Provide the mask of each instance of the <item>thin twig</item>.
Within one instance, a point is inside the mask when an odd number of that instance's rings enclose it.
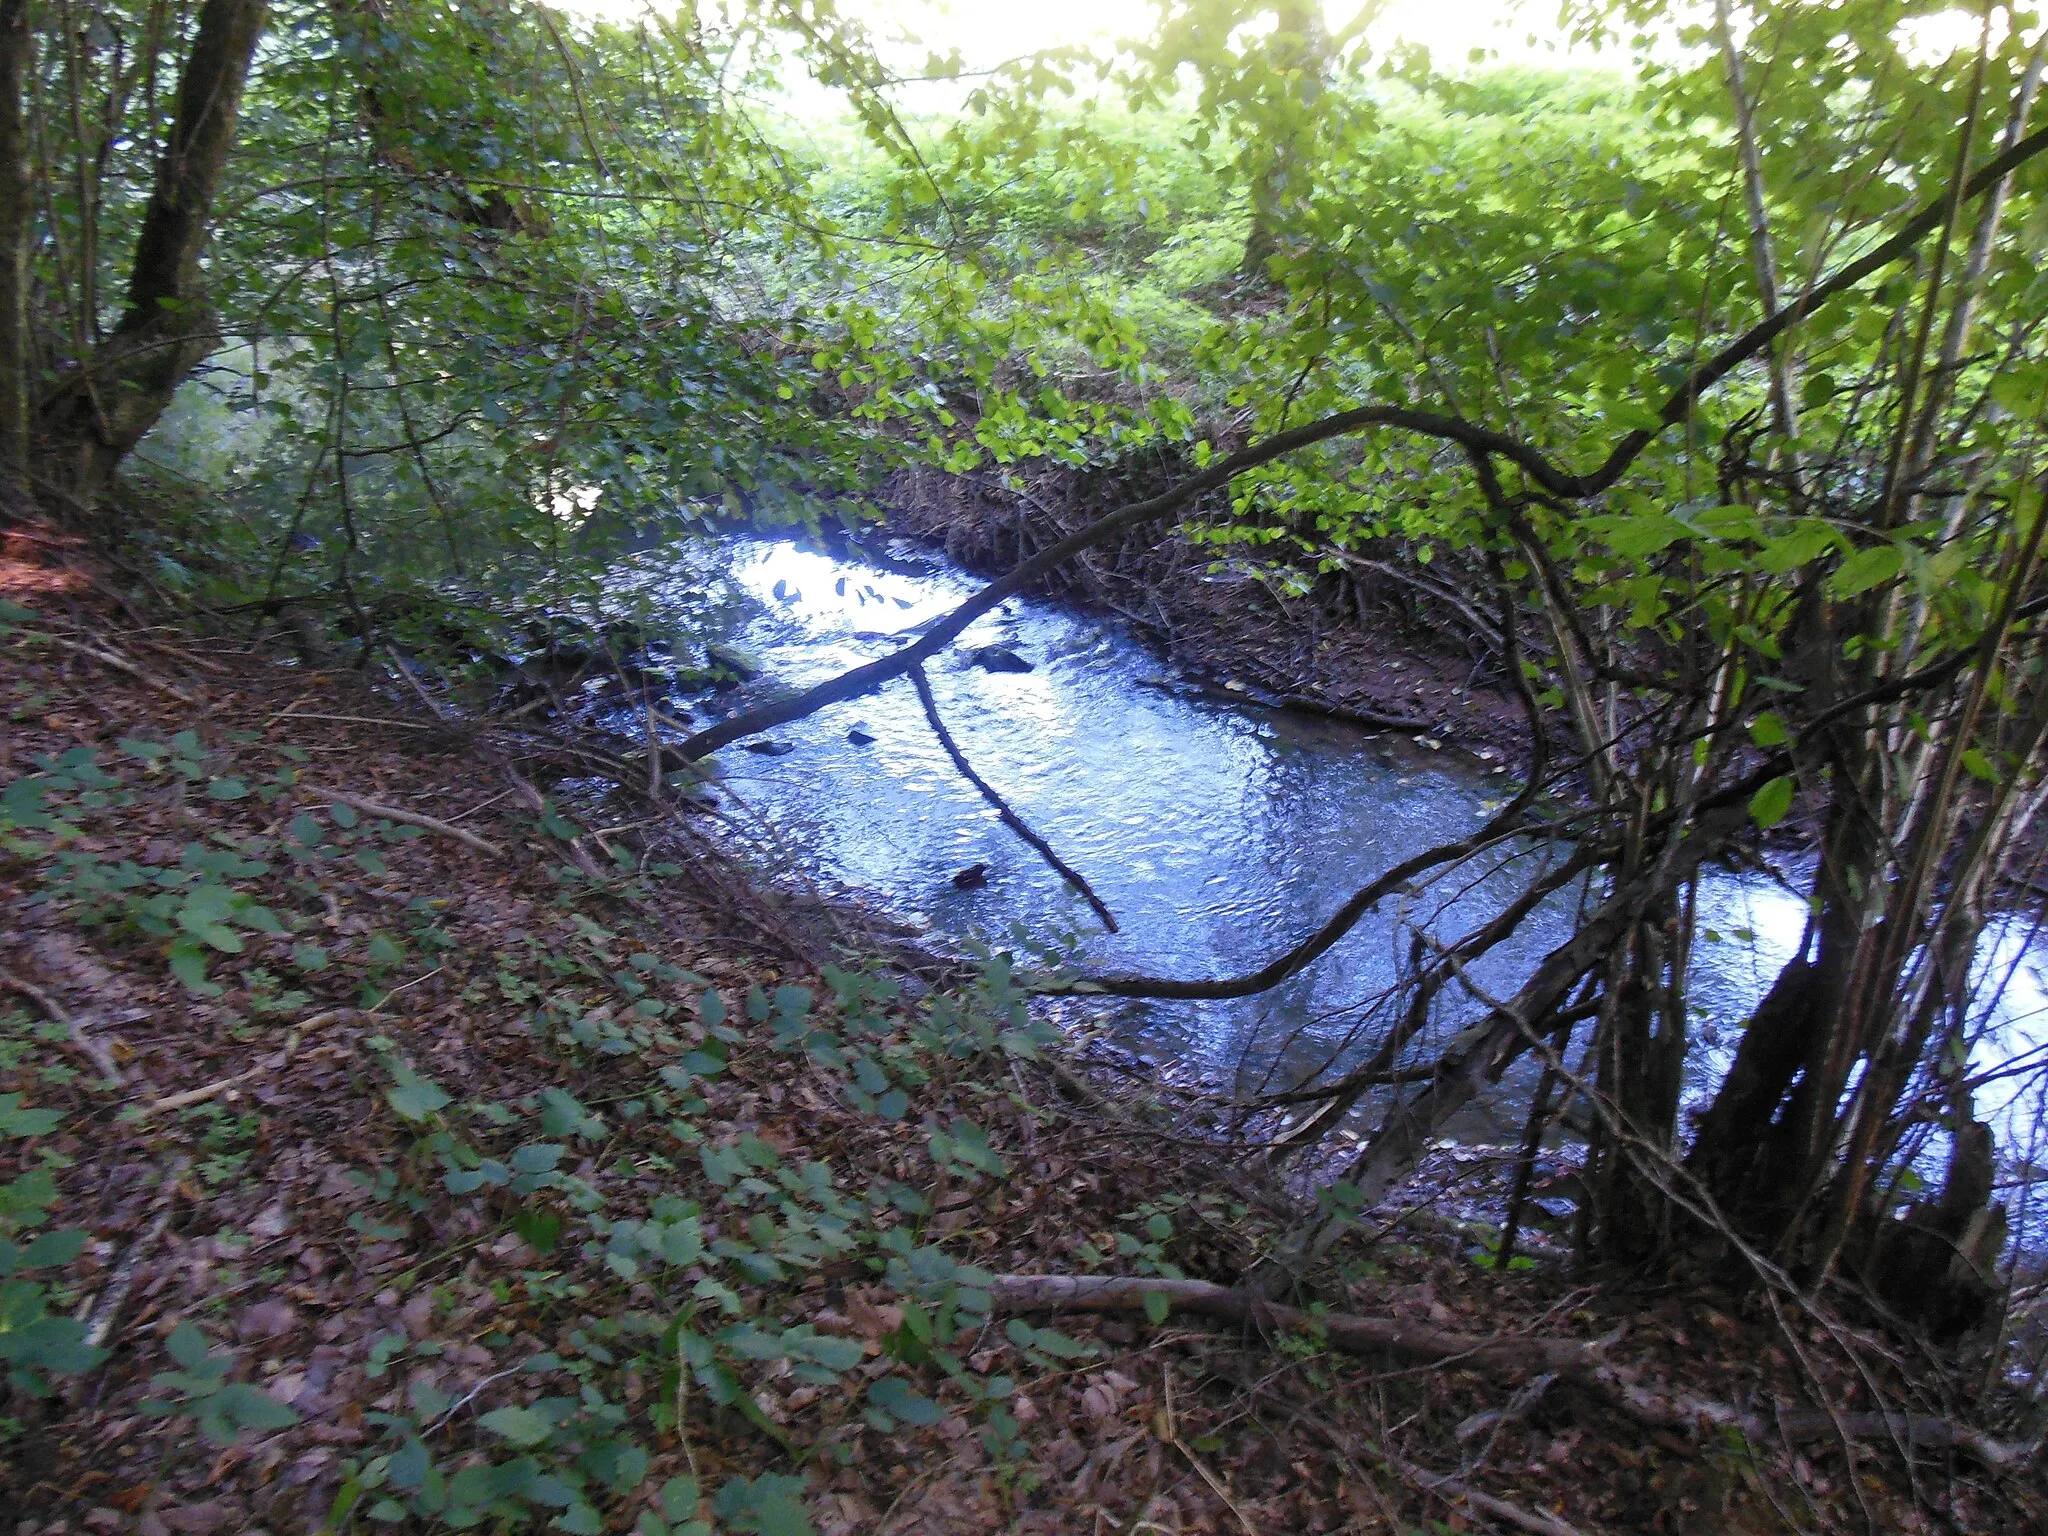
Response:
[[[105,1079],[117,1085],[123,1083],[123,1077],[108,1048],[90,1034],[79,1020],[70,1013],[45,989],[8,970],[0,969],[0,983],[32,999],[56,1022],[68,1028],[71,1041]]]
[[[189,693],[147,671],[123,657],[101,648],[48,633],[46,637],[54,643],[89,657],[126,674],[147,685],[168,693],[189,706],[197,707],[198,701]]]
[[[413,826],[454,839],[491,857],[502,858],[506,853],[502,847],[466,829],[422,813],[388,805],[341,790],[302,783],[300,790],[308,794],[323,797],[375,817]]]
[[[289,719],[294,720],[361,724],[416,731],[432,732],[446,730],[447,726],[387,718],[340,714],[298,712],[288,709],[268,718],[266,725]]]
[[[138,1120],[184,1109],[210,1100],[243,1083],[280,1070],[290,1061],[304,1035],[356,1010],[338,1007],[313,1015],[291,1030],[280,1054],[240,1073],[216,1080],[200,1087],[165,1096],[139,1108],[134,1116]]]
[[[189,1156],[179,1155],[167,1165],[159,1187],[158,1210],[148,1226],[126,1246],[111,1268],[108,1282],[90,1311],[83,1340],[88,1349],[103,1346],[146,1260],[169,1225],[175,1211],[176,1186],[190,1163]]]

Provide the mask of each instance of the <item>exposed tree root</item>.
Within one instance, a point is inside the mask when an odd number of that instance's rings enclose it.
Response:
[[[5,969],[0,969],[0,987],[11,989],[35,1001],[53,1021],[67,1028],[71,1046],[87,1059],[104,1079],[115,1084],[122,1083],[123,1077],[108,1047],[92,1035],[81,1022],[66,1009],[47,990]]]

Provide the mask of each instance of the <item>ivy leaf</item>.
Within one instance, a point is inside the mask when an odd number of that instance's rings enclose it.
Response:
[[[942,1421],[946,1416],[944,1410],[931,1400],[914,1392],[902,1378],[894,1375],[881,1378],[870,1387],[868,1397],[871,1404],[892,1420],[916,1427],[926,1427]]]
[[[420,1123],[451,1102],[450,1096],[435,1083],[400,1061],[393,1060],[386,1065],[395,1079],[394,1086],[386,1091],[387,1102],[403,1119]]]
[[[758,1536],[815,1536],[814,1528],[799,1500],[806,1486],[802,1478],[765,1474],[756,1479],[734,1478],[723,1485],[714,1501],[714,1513],[732,1529]]]
[[[59,1124],[63,1117],[58,1111],[22,1107],[22,1095],[15,1093],[0,1094],[0,1135],[28,1137],[47,1134]]]

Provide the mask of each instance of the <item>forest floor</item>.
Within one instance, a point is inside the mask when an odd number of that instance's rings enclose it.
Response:
[[[643,794],[579,792],[546,742],[452,723],[372,673],[296,666],[221,631],[134,610],[56,540],[16,536],[0,569],[0,1182],[0,1349],[16,1380],[0,1411],[0,1522],[17,1536],[467,1528],[893,1536],[946,1532],[1531,1532],[2011,1531],[2048,1529],[2039,1473],[1951,1419],[1945,1376],[1898,1343],[1785,1295],[1731,1294],[1689,1277],[1579,1276],[1546,1259],[1497,1273],[1454,1225],[1372,1212],[1291,1300],[1311,1310],[1229,1309],[1196,1282],[1232,1286],[1303,1211],[1251,1158],[1162,1118],[1143,1085],[1073,1059],[1027,1007],[1006,966],[879,964],[858,916],[795,908],[730,861],[695,814]],[[1044,1277],[1137,1277],[1113,1313],[1057,1311]]]

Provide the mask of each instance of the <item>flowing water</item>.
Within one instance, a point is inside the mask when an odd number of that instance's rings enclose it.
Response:
[[[1254,707],[1191,700],[1161,689],[1159,659],[1111,622],[1019,598],[981,620],[927,669],[940,713],[970,763],[1100,894],[1122,929],[1109,934],[1079,896],[1011,833],[945,758],[906,679],[773,733],[777,756],[729,748],[720,755],[724,787],[756,818],[770,856],[947,939],[1068,936],[1087,967],[1188,978],[1253,970],[1315,927],[1357,888],[1400,859],[1474,829],[1510,792],[1505,769],[1451,748]],[[1241,1001],[1114,1004],[1108,1022],[1123,1043],[1164,1068],[1238,1090],[1289,1082],[1377,1033],[1370,1007],[1394,986],[1408,944],[1397,917],[1427,918],[1445,935],[1491,916],[1537,867],[1569,850],[1531,845],[1464,871],[1407,908],[1390,901],[1302,974],[1270,992]],[[665,566],[655,590],[720,616],[727,636],[760,664],[760,680],[710,707],[734,712],[764,690],[807,686],[883,654],[977,588],[978,579],[928,561],[839,559],[791,541],[737,539]],[[1692,993],[1696,1091],[1725,1069],[1740,1025],[1802,935],[1805,903],[1763,876],[1714,872],[1703,878]],[[2048,1043],[2039,958],[2010,936],[1989,946],[2004,981],[1994,1054],[2004,1057]],[[1562,893],[1470,971],[1477,987],[1503,994],[1570,930],[1573,894]],[[1449,1129],[1465,1140],[1502,1141],[1514,1136],[1526,1090],[1516,1078]],[[987,645],[1005,646],[1032,664],[1029,672],[988,672],[968,658]],[[962,890],[954,875],[984,865],[985,883]]]

